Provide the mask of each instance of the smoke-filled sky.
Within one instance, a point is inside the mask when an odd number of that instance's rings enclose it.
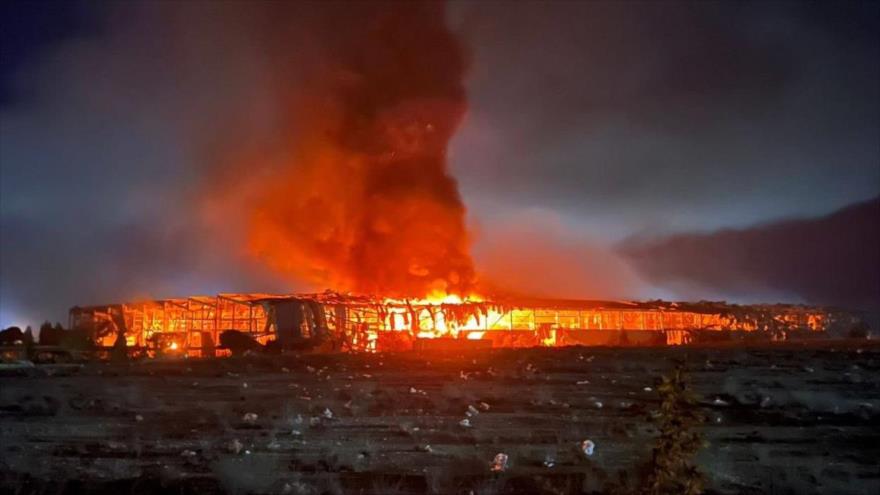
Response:
[[[387,84],[399,93],[378,93],[369,130],[402,114],[407,120],[449,122],[448,174],[457,180],[477,273],[484,286],[537,295],[594,298],[671,298],[809,302],[877,306],[880,302],[878,214],[873,202],[857,207],[860,221],[836,210],[880,196],[880,6],[875,2],[452,2],[422,29],[392,31],[394,50],[373,51],[371,23],[394,11],[394,4],[234,2],[12,2],[0,8],[0,326],[61,319],[70,305],[200,293],[323,289],[313,277],[292,278],[253,254],[247,224],[255,196],[278,193],[278,183],[316,184],[291,162],[308,135],[324,135],[307,116],[318,113],[327,129],[367,128],[359,119],[342,125],[332,116],[362,115],[364,103],[350,91],[319,91],[327,81],[346,89],[373,80],[367,67],[394,66],[413,79],[426,70],[442,71],[450,89],[426,95],[406,84]],[[386,152],[363,145],[373,134],[359,131],[355,135],[333,135],[334,150],[357,150],[359,160]],[[682,243],[699,243],[699,264],[676,257]],[[446,39],[446,31],[461,49],[432,50],[432,39]],[[449,110],[460,76],[465,110]],[[802,275],[814,263],[838,264],[844,268]],[[425,64],[401,62],[423,48]],[[302,95],[316,95],[320,104],[301,105]],[[824,231],[834,231],[832,248],[821,240]],[[321,112],[349,104],[358,111]],[[321,198],[334,188],[322,180]],[[295,200],[297,188],[281,188]]]

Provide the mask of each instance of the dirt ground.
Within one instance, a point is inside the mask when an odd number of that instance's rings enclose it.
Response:
[[[649,458],[655,431],[649,416],[660,405],[656,382],[682,359],[707,419],[702,431],[709,442],[697,459],[712,493],[880,494],[880,346],[864,341],[744,348],[549,348],[359,355],[256,356],[236,359],[156,361],[124,364],[49,365],[0,371],[0,492],[212,493],[371,494],[437,493],[600,493],[621,473],[632,478]],[[493,474],[489,468],[499,452],[508,455],[507,469]],[[584,439],[596,445],[591,456],[582,451]]]

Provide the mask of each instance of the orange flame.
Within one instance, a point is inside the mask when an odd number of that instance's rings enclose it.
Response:
[[[465,111],[466,103],[462,80],[466,65],[464,53],[444,22],[442,5],[401,3],[387,6],[394,12],[381,11],[339,33],[321,65],[313,69],[318,80],[290,102],[291,136],[296,138],[255,196],[248,204],[247,252],[276,271],[320,287],[397,297],[424,297],[430,293],[466,294],[473,282],[474,271],[465,224],[465,210],[455,181],[447,171],[446,148]]]

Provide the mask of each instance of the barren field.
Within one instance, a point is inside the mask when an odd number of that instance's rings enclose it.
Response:
[[[549,348],[363,355],[257,356],[239,359],[157,361],[123,364],[50,365],[3,371],[0,377],[0,492],[208,493],[377,494],[432,493],[600,493],[621,473],[632,478],[649,458],[656,431],[649,417],[661,402],[655,385],[682,359],[707,419],[702,429],[708,443],[697,459],[712,493],[880,494],[880,346],[868,343],[826,343],[751,348]],[[490,472],[493,457],[505,453],[509,461],[503,472]],[[596,446],[589,457],[580,446],[586,439]]]

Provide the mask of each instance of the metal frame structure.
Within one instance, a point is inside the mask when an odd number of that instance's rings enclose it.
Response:
[[[561,345],[583,343],[613,343],[614,338],[642,342],[679,344],[688,342],[696,331],[769,332],[776,340],[791,332],[821,332],[844,319],[841,314],[819,308],[788,305],[741,306],[722,303],[694,303],[595,301],[507,298],[486,302],[436,303],[420,300],[393,300],[326,292],[315,294],[239,294],[229,293],[72,308],[69,314],[69,327],[95,329],[97,344],[109,347],[116,341],[116,333],[105,331],[114,311],[123,315],[127,345],[131,347],[147,347],[159,337],[165,337],[186,352],[197,355],[218,344],[221,331],[235,330],[247,333],[263,344],[274,339],[278,331],[272,312],[273,305],[293,301],[311,301],[323,308],[327,330],[342,340],[344,350],[367,351],[407,348],[406,339],[449,337],[463,339],[492,339],[494,345]]]

